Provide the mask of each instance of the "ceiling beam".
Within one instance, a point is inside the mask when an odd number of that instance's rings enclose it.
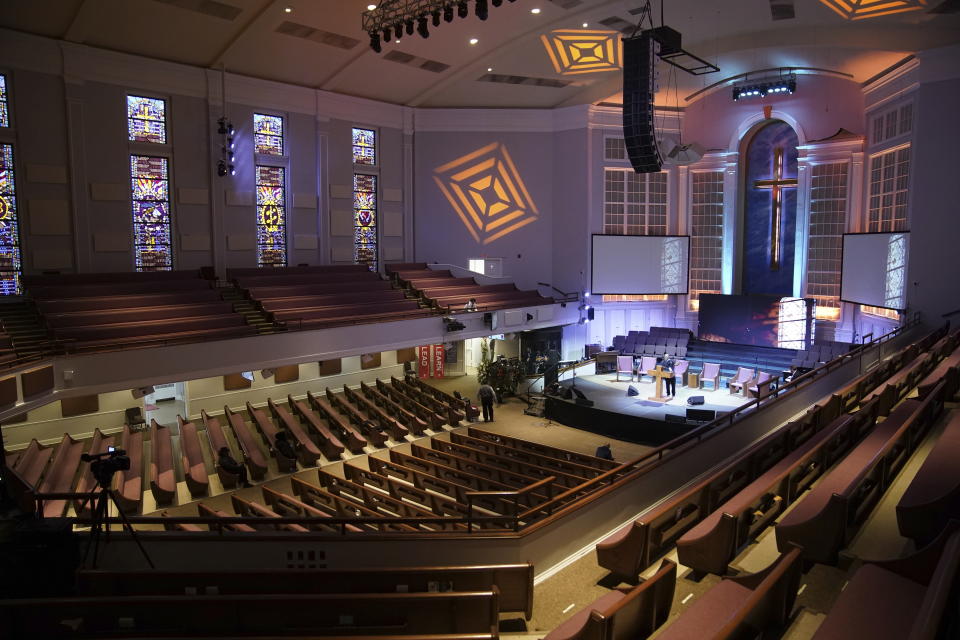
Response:
[[[91,4],[87,0],[81,0],[68,27],[62,36],[62,40],[78,43],[83,43],[95,17],[95,12],[85,10]]]
[[[230,51],[249,30],[265,16],[269,15],[271,9],[275,8],[279,9],[282,4],[280,0],[264,0],[259,9],[253,12],[252,16],[237,29],[211,61],[206,66],[210,68],[219,68],[225,64],[225,58]]]

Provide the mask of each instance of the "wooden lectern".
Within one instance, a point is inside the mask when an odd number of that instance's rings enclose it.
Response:
[[[655,379],[656,383],[655,392],[655,396],[647,398],[648,400],[666,403],[670,399],[664,396],[663,395],[663,379],[675,377],[673,372],[664,372],[661,365],[657,365],[654,369],[648,370],[646,373]]]

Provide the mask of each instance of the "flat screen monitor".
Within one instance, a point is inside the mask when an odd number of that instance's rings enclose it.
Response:
[[[637,236],[596,234],[592,236],[591,292],[595,294],[620,295],[646,295],[687,294],[688,287],[689,236]]]
[[[907,264],[909,251],[909,232],[887,232],[879,233],[844,234],[841,282],[841,301],[903,311],[906,307]]]

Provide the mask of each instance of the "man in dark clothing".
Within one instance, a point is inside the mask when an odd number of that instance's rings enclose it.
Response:
[[[219,467],[232,474],[237,475],[241,486],[248,487],[252,486],[249,482],[246,468],[235,460],[231,455],[229,448],[225,446],[220,448],[219,455],[217,463]]]
[[[613,460],[613,458],[609,443],[597,447],[595,454],[595,458],[596,457],[607,460]]]
[[[277,453],[286,458],[291,459],[295,459],[297,456],[295,447],[288,438],[286,432],[280,430],[276,435],[274,444]]]
[[[669,377],[665,377],[664,382],[666,387],[665,391],[665,395],[675,397],[676,389],[676,379],[674,374]],[[675,364],[675,360],[670,356],[666,356],[661,365],[663,371],[672,374]]]
[[[493,421],[494,417],[494,409],[493,404],[496,397],[496,391],[488,384],[482,384],[478,391],[478,395],[481,405],[484,422]]]

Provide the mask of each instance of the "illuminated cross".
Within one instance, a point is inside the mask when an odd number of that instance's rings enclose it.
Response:
[[[781,237],[780,231],[782,216],[783,198],[782,189],[789,188],[796,188],[798,183],[797,178],[784,178],[784,153],[782,148],[774,148],[774,174],[772,179],[754,181],[754,187],[762,189],[772,189],[771,244],[771,270],[779,270],[781,253],[780,245]]]

